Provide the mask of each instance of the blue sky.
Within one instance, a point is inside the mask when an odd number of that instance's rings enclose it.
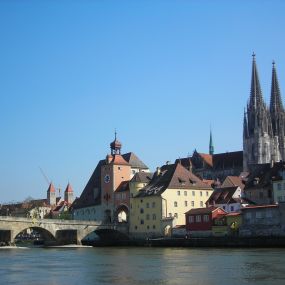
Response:
[[[0,166],[0,202],[20,201],[29,196],[36,198],[45,197],[48,186],[39,169],[40,166],[55,186],[64,189],[69,181],[79,196],[98,162],[107,155],[116,127],[125,152],[134,151],[152,170],[166,161],[191,154],[195,148],[201,152],[208,152],[210,124],[216,153],[242,149],[242,129],[243,111],[249,96],[252,54],[255,51],[264,98],[268,103],[270,94],[272,59],[276,61],[279,82],[283,95],[285,86],[285,64],[284,19],[285,1],[137,1],[1,1],[0,3],[0,127],[1,131]]]

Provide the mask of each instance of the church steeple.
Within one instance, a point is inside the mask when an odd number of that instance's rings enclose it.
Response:
[[[121,148],[122,146],[121,141],[120,143],[117,139],[117,133],[115,129],[115,137],[114,141],[110,144],[111,152],[112,155],[117,154],[121,154]]]
[[[209,149],[209,154],[212,155],[214,154],[214,147],[212,137],[212,132],[210,129],[210,134]]]
[[[255,53],[254,52],[252,56],[253,58],[252,65],[252,69],[251,86],[250,95],[249,108],[255,110],[260,107],[265,105],[263,100],[262,93],[260,85],[259,79],[256,62],[255,55]]]
[[[248,130],[248,126],[247,117],[246,110],[244,110],[244,117],[243,130],[243,134],[244,138],[248,138],[249,135]]]
[[[278,80],[276,70],[275,63],[273,60],[272,67],[272,76],[271,91],[270,108],[270,112],[273,113],[277,113],[281,111],[284,111],[282,102],[281,97]]]

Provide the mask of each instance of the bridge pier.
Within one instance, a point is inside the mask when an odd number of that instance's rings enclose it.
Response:
[[[74,244],[82,244],[80,243],[82,242],[78,241],[77,234],[77,230],[57,230],[55,236],[57,244],[61,245]]]
[[[12,237],[12,231],[10,230],[0,230],[0,246],[3,245],[8,245],[13,244]]]

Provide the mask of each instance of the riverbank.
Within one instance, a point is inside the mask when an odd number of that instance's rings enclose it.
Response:
[[[183,238],[165,238],[134,240],[105,240],[103,241],[99,240],[91,242],[83,243],[86,245],[90,245],[94,247],[121,246],[136,246],[159,247],[200,247],[239,248],[252,248],[285,247],[285,237],[252,237],[248,238],[228,237],[212,237],[210,238],[191,238],[187,239]]]

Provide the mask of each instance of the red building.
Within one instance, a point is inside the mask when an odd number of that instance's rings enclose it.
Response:
[[[186,221],[186,232],[192,236],[211,236],[212,234],[212,227],[214,224],[214,220],[223,216],[227,214],[227,212],[222,209],[218,207],[211,206],[211,207],[206,208],[202,208],[192,209],[185,213]]]

